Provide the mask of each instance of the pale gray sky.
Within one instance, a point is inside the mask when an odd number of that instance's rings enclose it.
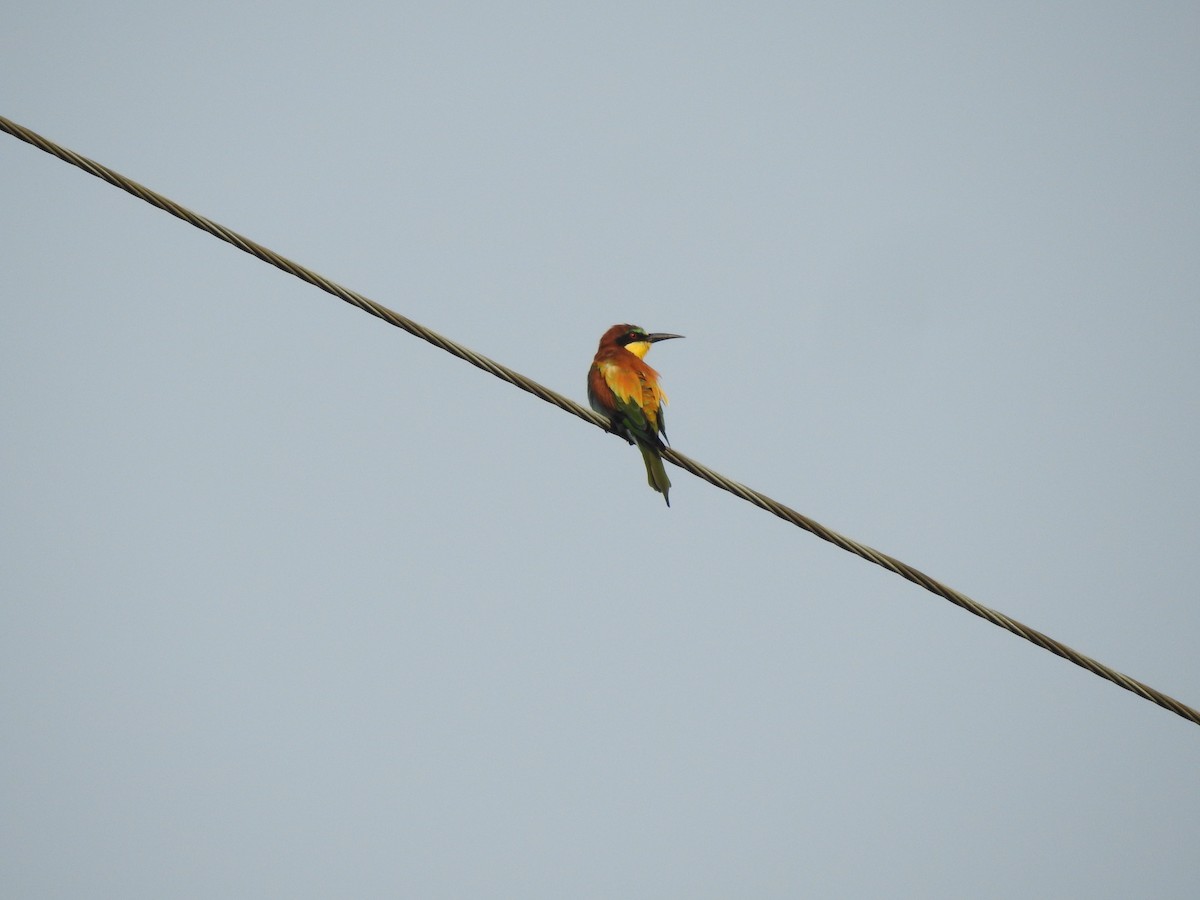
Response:
[[[0,879],[6,896],[38,898],[477,897],[1193,897],[1200,826],[1200,729],[673,468],[672,509],[647,488],[637,451],[9,137],[0,134],[2,498],[0,563]],[[0,39],[1,113],[579,400],[598,335],[617,321],[688,335],[651,353],[671,396],[670,433],[679,450],[1193,705],[1200,704],[1197,457],[1200,452],[1200,10],[1192,3],[816,4],[116,3],[25,3],[7,13]]]

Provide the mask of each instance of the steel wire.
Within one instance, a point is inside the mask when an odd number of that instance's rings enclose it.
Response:
[[[475,352],[359,294],[340,285],[211,220],[193,212],[109,168],[61,146],[0,115],[1,130],[91,174],[280,269],[451,354],[608,432],[609,422],[591,410],[497,362]],[[899,560],[842,535],[759,492],[726,477],[670,448],[662,456],[669,462],[838,547],[894,573],[969,612],[1200,726],[1200,711],[1111,668],[1006,615],[981,604]]]

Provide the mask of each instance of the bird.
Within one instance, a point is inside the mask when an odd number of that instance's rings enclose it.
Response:
[[[638,446],[644,459],[649,487],[663,495],[668,508],[670,483],[661,456],[666,436],[662,408],[668,399],[659,384],[659,373],[643,361],[653,342],[684,337],[668,333],[648,333],[640,327],[628,324],[611,326],[602,336],[588,376],[588,398],[592,409],[609,419],[610,430]]]

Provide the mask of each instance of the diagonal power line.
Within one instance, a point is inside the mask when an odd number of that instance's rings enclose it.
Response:
[[[345,288],[247,238],[185,208],[167,198],[102,165],[54,143],[0,115],[1,130],[99,178],[272,265],[442,349],[451,354],[606,431],[609,423],[596,413],[505,366],[452,341],[354,291]],[[904,578],[965,610],[1200,726],[1200,712],[1149,686],[1119,672],[943,584],[907,564],[838,533],[759,492],[731,480],[676,451],[667,448],[664,458],[685,470],[837,546]]]

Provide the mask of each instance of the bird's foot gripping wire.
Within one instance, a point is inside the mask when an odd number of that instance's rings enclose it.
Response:
[[[610,419],[607,429],[607,431],[626,440],[629,445],[634,445],[635,441],[629,430],[615,421]]]

